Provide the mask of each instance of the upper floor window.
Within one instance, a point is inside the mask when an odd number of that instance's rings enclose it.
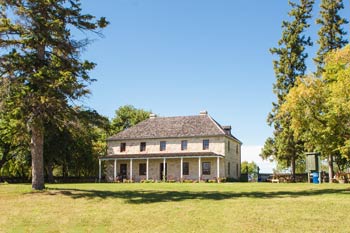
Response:
[[[126,150],[126,143],[120,143],[120,152],[125,152]]]
[[[203,150],[208,150],[209,148],[209,139],[205,139],[204,141],[203,139]]]
[[[209,162],[203,162],[202,165],[202,174],[205,175],[210,175],[211,165],[211,163]]]
[[[165,151],[166,149],[166,141],[160,141],[160,151]]]
[[[189,163],[187,162],[183,162],[183,175],[189,175]]]
[[[141,151],[146,151],[146,142],[141,142],[140,145],[140,151],[143,152]]]
[[[230,141],[228,141],[228,151],[230,151]]]
[[[181,143],[181,150],[187,150],[187,140],[182,140]]]
[[[239,147],[237,143],[236,148],[236,152],[238,155],[239,151]]]

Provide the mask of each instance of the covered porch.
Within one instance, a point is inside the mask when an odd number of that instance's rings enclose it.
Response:
[[[106,162],[106,170],[105,172],[106,180],[111,182],[120,181],[132,181],[139,182],[143,180],[166,181],[177,181],[181,182],[185,180],[218,180],[224,176],[224,165],[223,156],[209,152],[210,153],[188,153],[166,154],[160,154],[114,155],[99,158],[99,182],[102,178],[102,161]]]

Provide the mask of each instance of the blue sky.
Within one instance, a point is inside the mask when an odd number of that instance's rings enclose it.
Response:
[[[85,12],[98,16],[105,16],[112,23],[103,32],[104,38],[95,37],[96,41],[84,51],[83,58],[97,62],[97,68],[91,73],[91,77],[99,80],[91,85],[92,96],[84,100],[84,104],[95,109],[101,114],[111,118],[118,107],[127,104],[131,104],[138,108],[149,110],[161,116],[196,115],[202,110],[207,110],[211,116],[223,125],[231,125],[233,134],[244,143],[242,160],[254,160],[260,163],[258,156],[260,148],[267,137],[272,134],[272,129],[266,124],[266,118],[275,98],[272,92],[272,85],[275,80],[272,63],[273,58],[268,49],[275,46],[281,35],[281,21],[286,19],[289,8],[287,0],[271,0],[267,1],[255,0],[111,0],[83,0],[82,5]],[[309,31],[313,39],[317,38],[317,27],[313,26]],[[349,15],[349,4],[346,0],[344,15]],[[313,71],[313,63],[309,60],[309,71]],[[311,57],[317,49],[317,45],[310,52]],[[272,167],[261,164],[266,171]],[[320,1],[316,1],[317,7]]]

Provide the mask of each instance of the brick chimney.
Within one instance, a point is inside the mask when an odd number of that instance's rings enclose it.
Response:
[[[226,135],[231,135],[231,131],[232,127],[230,126],[222,126],[223,130],[224,130]]]
[[[200,110],[200,115],[203,116],[209,115],[207,114],[209,113],[205,110],[201,111]]]

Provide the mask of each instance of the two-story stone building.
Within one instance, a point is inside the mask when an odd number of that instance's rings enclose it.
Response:
[[[178,181],[187,180],[209,180],[227,177],[238,179],[240,176],[241,152],[241,142],[231,134],[231,126],[222,126],[210,117],[205,110],[196,116],[161,117],[151,114],[150,118],[107,139],[108,149],[108,155],[99,159],[99,178],[101,179],[102,171],[101,162],[106,161],[106,168],[105,173],[107,181],[112,181],[116,179],[131,179],[135,181],[148,180],[174,180]]]

